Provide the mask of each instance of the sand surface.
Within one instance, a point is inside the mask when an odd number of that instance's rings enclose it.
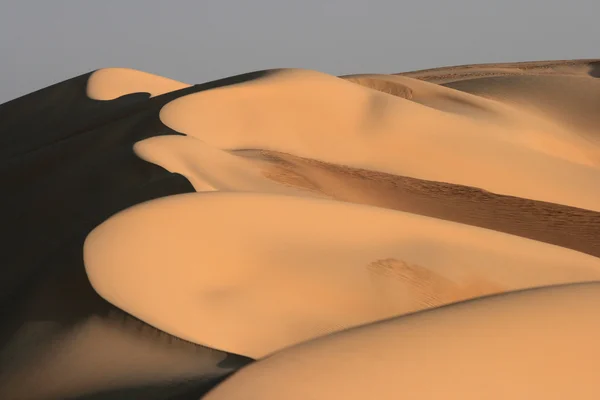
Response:
[[[133,207],[115,216],[94,230],[88,237],[84,251],[86,269],[92,285],[101,296],[131,314],[173,335],[207,346],[256,358],[262,357],[276,350],[344,328],[486,294],[565,282],[600,280],[600,259],[564,248],[493,231],[402,212],[335,201],[266,194],[221,192],[172,196]]]
[[[405,397],[417,400],[425,399],[474,400],[483,398],[493,400],[513,399],[517,400],[536,399],[559,400],[569,398],[585,400],[597,399],[600,394],[597,365],[600,354],[597,338],[600,333],[600,318],[597,312],[600,299],[600,283],[536,289],[479,299],[349,330],[291,348],[245,367],[207,395],[205,400],[338,399],[396,399]]]
[[[442,387],[445,398],[595,398],[593,365],[600,351],[594,340],[600,327],[595,315],[600,279],[600,124],[600,60],[574,60],[447,67],[394,74],[366,74],[336,77],[316,71],[293,69],[259,71],[195,85],[127,68],[103,68],[0,105],[0,175],[7,193],[4,232],[7,258],[0,279],[0,312],[7,317],[0,331],[0,397],[25,400],[68,399],[198,399],[224,379],[207,399],[232,398],[437,398]]]
[[[87,93],[90,98],[98,100],[113,100],[125,95],[133,93],[149,93],[152,97],[188,87],[191,85],[141,71],[124,68],[105,68],[94,72],[90,77],[87,83]]]

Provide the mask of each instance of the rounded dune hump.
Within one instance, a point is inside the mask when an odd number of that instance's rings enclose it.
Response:
[[[291,400],[375,399],[388,400],[401,398],[422,399],[480,400],[535,399],[560,400],[570,398],[585,400],[597,399],[600,395],[597,365],[600,354],[600,319],[597,305],[600,300],[600,283],[591,283],[543,288],[483,298],[344,331],[290,348],[243,368],[206,395],[205,400],[272,400],[285,398]]]
[[[280,185],[265,177],[260,167],[247,159],[207,145],[203,142],[192,137],[186,136],[166,135],[143,140],[134,144],[134,152],[141,158],[149,162],[160,166],[174,173],[183,174],[192,184],[196,192],[215,191],[239,191],[277,193],[284,193],[301,196],[308,195],[306,190]]]
[[[474,118],[482,118],[493,119],[498,123],[506,123],[511,117],[518,119],[518,113],[501,103],[424,81],[403,76],[385,75],[359,75],[357,76],[342,77],[346,80],[366,87],[409,100],[440,111],[465,115]]]
[[[557,126],[561,126],[574,139],[580,142],[592,164],[600,167],[600,136],[597,131],[597,127],[600,122],[600,117],[596,111],[600,105],[600,100],[597,94],[600,89],[600,81],[587,75],[534,75],[487,77],[475,78],[444,84],[449,88],[509,104],[519,108],[530,115],[538,115]]]
[[[538,286],[600,279],[600,259],[567,249],[497,232],[401,212],[314,198],[254,193],[211,193],[172,196],[144,203],[117,214],[94,230],[87,238],[84,249],[86,271],[94,289],[108,301],[148,323],[171,334],[199,344],[255,358],[264,356],[287,346],[353,326],[487,294]]]
[[[88,81],[86,90],[89,97],[96,100],[113,100],[125,95],[136,93],[149,93],[151,97],[160,95],[177,90],[192,86],[190,85],[160,76],[132,69],[124,68],[106,68],[95,71],[91,76]]]
[[[362,399],[598,399],[600,264],[600,60],[587,59],[451,66],[403,73],[336,76],[305,69],[265,69],[192,85],[129,68],[105,68],[83,74],[0,105],[0,166],[7,212],[2,224],[6,261],[0,271],[0,400],[190,399],[229,400]]]
[[[600,171],[591,158],[587,142],[560,127],[537,116],[520,114],[515,110],[500,122],[497,118],[481,118],[481,109],[507,109],[493,102],[472,100],[472,96],[448,89],[438,89],[446,97],[432,96],[431,100],[439,107],[460,109],[460,112],[448,112],[414,102],[419,90],[413,90],[413,99],[409,100],[372,90],[342,79],[313,71],[299,70],[284,70],[260,80],[182,96],[163,107],[160,113],[161,121],[173,130],[199,139],[211,146],[226,150],[257,149],[282,152],[326,162],[417,178],[475,187],[497,193],[600,211],[600,188],[595,184],[600,178]],[[478,109],[474,117],[467,110]]]

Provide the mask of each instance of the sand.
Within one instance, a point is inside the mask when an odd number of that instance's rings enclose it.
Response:
[[[597,312],[600,299],[600,283],[537,289],[479,299],[349,330],[290,348],[242,369],[207,395],[205,400],[334,399],[395,399],[406,397],[413,399],[461,399],[465,400],[538,399],[557,400],[571,398],[586,400],[597,399],[600,394],[597,366],[600,350],[597,338],[600,333],[600,319]]]
[[[282,152],[333,163],[417,178],[476,187],[500,194],[522,197],[600,211],[600,188],[595,184],[600,178],[599,162],[588,151],[589,144],[576,134],[532,113],[522,113],[518,108],[481,99],[472,99],[476,114],[482,110],[493,114],[492,118],[473,117],[464,111],[448,112],[446,107],[441,109],[365,88],[342,79],[311,71],[285,70],[263,79],[181,97],[164,106],[160,113],[161,121],[174,130],[199,139],[212,146],[226,150],[245,149],[261,149]],[[448,90],[441,87],[433,97],[442,97]]]
[[[593,398],[593,364],[599,350],[592,339],[599,329],[595,316],[600,270],[600,139],[597,132],[600,65],[598,59],[456,66],[394,74],[366,74],[337,77],[311,70],[289,69],[259,71],[195,85],[123,67],[96,70],[0,105],[0,170],[8,213],[2,227],[7,257],[0,278],[0,312],[7,317],[0,330],[0,397],[18,400],[152,398],[199,399],[221,382],[206,398],[416,398],[432,398],[439,389],[448,398]]]
[[[402,212],[329,200],[267,194],[215,192],[172,196],[136,206],[114,216],[88,235],[84,250],[86,271],[94,289],[109,302],[168,333],[202,345],[255,358],[259,358],[288,346],[345,328],[491,293],[566,282],[600,280],[600,259],[567,249],[497,232]]]
[[[163,77],[136,70],[124,68],[105,68],[94,72],[90,77],[87,83],[87,94],[90,98],[98,100],[113,100],[125,95],[136,93],[149,93],[152,97],[185,88],[191,85]]]

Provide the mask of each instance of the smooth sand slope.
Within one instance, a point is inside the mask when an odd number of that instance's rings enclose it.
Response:
[[[0,176],[6,194],[2,199],[4,251],[0,280],[0,397],[14,400],[197,399],[232,372],[252,361],[300,342],[314,340],[351,327],[490,294],[556,284],[600,280],[600,144],[597,133],[600,66],[598,59],[447,67],[392,75],[370,74],[336,77],[313,71],[291,69],[259,71],[195,85],[126,68],[101,69],[43,89],[0,106]],[[443,329],[463,329],[448,316]],[[489,365],[503,365],[508,358],[489,357]],[[521,301],[526,310],[538,307],[526,296]],[[540,379],[554,375],[539,369]]]
[[[342,79],[311,71],[285,70],[259,80],[181,97],[162,108],[160,115],[162,122],[177,131],[199,139],[214,147],[228,150],[243,149],[260,149],[278,151],[323,161],[418,178],[477,187],[500,194],[517,196],[600,211],[600,189],[596,184],[600,178],[598,165],[588,150],[588,144],[577,135],[547,120],[500,103],[495,107],[488,106],[489,101],[481,99],[475,106],[496,115],[496,118],[480,118],[425,106],[416,102],[362,87]]]
[[[207,395],[204,400],[243,400],[307,399],[318,400],[409,399],[514,400],[541,399],[552,400],[571,399],[592,400],[600,397],[599,374],[597,364],[600,356],[598,303],[600,299],[600,283],[537,289],[480,299],[357,328],[290,348],[242,369]]]
[[[328,200],[248,193],[212,193],[172,196],[133,207],[111,218],[88,235],[84,252],[86,271],[95,290],[113,304],[168,333],[209,347],[257,358],[293,344],[341,329],[487,294],[566,282],[600,280],[600,258],[510,235],[412,214]]]

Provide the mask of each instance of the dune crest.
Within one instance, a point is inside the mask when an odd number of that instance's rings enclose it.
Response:
[[[600,211],[600,188],[595,184],[600,178],[600,167],[588,153],[587,143],[578,136],[534,115],[525,115],[512,108],[497,104],[494,109],[504,110],[505,121],[472,118],[462,112],[446,112],[414,102],[415,95],[409,100],[366,88],[341,79],[312,71],[283,70],[263,79],[183,96],[165,105],[160,112],[161,121],[174,130],[202,140],[208,145],[227,150],[258,149],[277,151],[327,162],[417,178],[476,187],[497,193]],[[490,109],[489,101],[481,100],[480,108]],[[455,91],[457,98],[468,96]]]
[[[147,93],[152,97],[173,91],[189,87],[190,85],[160,76],[132,69],[124,68],[105,68],[95,71],[90,77],[87,84],[87,94],[91,99],[107,101],[113,100],[125,95],[142,92]]]

